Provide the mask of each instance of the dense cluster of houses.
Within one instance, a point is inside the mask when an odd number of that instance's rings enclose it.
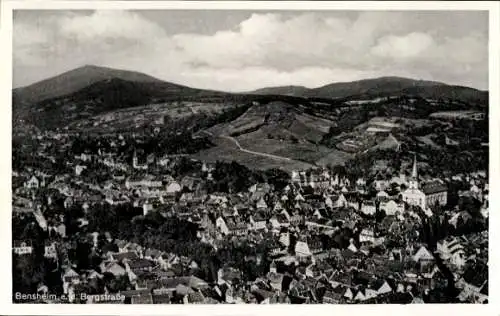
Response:
[[[77,155],[66,164],[75,171],[71,174],[50,174],[50,170],[33,169],[13,170],[13,216],[33,212],[37,223],[42,229],[67,238],[63,218],[53,217],[47,220],[44,215],[54,199],[63,196],[66,209],[77,205],[86,211],[97,205],[129,204],[143,209],[143,216],[155,211],[198,224],[198,239],[216,249],[227,240],[247,240],[254,244],[267,240],[270,252],[244,258],[257,264],[265,260],[270,263],[266,273],[250,281],[243,281],[242,271],[228,265],[218,270],[216,282],[208,282],[195,276],[200,264],[193,259],[117,239],[105,232],[92,232],[93,248],[99,248],[98,236],[105,235],[106,249],[99,249],[103,260],[97,269],[80,271],[64,258],[65,243],[47,240],[44,247],[44,257],[59,261],[64,294],[68,295],[70,302],[151,304],[274,303],[423,303],[433,290],[445,287],[450,278],[445,274],[450,270],[460,293],[456,299],[468,302],[486,302],[488,297],[487,250],[487,232],[450,237],[439,241],[434,252],[418,238],[422,220],[417,210],[423,210],[430,218],[434,206],[447,204],[447,181],[458,181],[469,187],[459,195],[472,197],[481,203],[481,215],[488,218],[488,183],[484,172],[456,175],[449,179],[432,179],[421,184],[418,177],[416,157],[410,177],[395,175],[391,180],[378,180],[370,184],[363,177],[354,181],[326,169],[293,172],[286,188],[278,191],[269,183],[257,183],[243,192],[208,194],[203,184],[211,180],[214,166],[202,163],[200,170],[181,177],[172,176],[178,158],[150,156],[140,163],[135,155],[131,164],[107,153]],[[17,256],[30,256],[34,252],[30,240],[14,240],[13,251]],[[125,278],[130,285],[129,289],[116,291],[99,281],[111,275],[118,280]],[[449,212],[451,225],[467,220],[466,210],[455,209]],[[92,166],[108,177],[101,183],[92,183],[85,175],[92,170]],[[51,288],[39,283],[39,293],[51,293]],[[370,185],[376,189],[376,196],[367,196]],[[89,223],[84,215],[79,221],[82,228]],[[51,159],[40,150],[40,159]],[[345,231],[351,232],[344,243]],[[447,271],[437,263],[443,261]],[[41,190],[45,201],[39,200]]]

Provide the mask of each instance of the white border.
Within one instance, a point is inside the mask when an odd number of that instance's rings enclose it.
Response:
[[[498,179],[500,156],[498,123],[499,119],[499,68],[499,58],[500,54],[499,37],[500,26],[499,22],[500,4],[492,1],[486,2],[473,1],[463,2],[449,1],[435,2],[414,1],[388,2],[379,1],[349,2],[283,1],[277,2],[251,1],[164,1],[27,1],[1,0],[0,52],[2,59],[0,66],[0,100],[2,115],[0,115],[0,144],[3,154],[0,161],[0,201],[2,208],[0,221],[1,229],[0,253],[4,253],[0,262],[3,273],[0,284],[0,310],[1,314],[25,315],[178,315],[199,313],[203,315],[246,315],[268,313],[291,315],[320,314],[333,313],[344,315],[354,312],[374,315],[395,314],[408,314],[412,315],[449,313],[454,316],[485,315],[500,315],[498,300],[500,292],[499,273],[495,270],[496,264],[500,262],[500,252],[497,248],[500,235],[498,231],[500,217],[497,213],[500,208],[500,202],[495,193],[490,193],[490,296],[488,305],[300,305],[197,305],[30,305],[12,304],[11,299],[11,153],[11,98],[12,76],[12,9],[200,9],[277,10],[441,10],[486,10],[490,12],[489,49],[490,133],[490,192],[500,192]]]

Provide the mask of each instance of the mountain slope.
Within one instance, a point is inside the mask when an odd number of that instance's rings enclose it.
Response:
[[[415,87],[445,86],[445,84],[437,82],[416,80],[398,77],[379,77],[381,78],[358,80],[360,81],[334,83],[314,89],[308,91],[309,96],[330,98],[334,97],[335,98],[340,97],[340,98],[358,95],[377,93],[390,93],[400,91],[404,89]]]
[[[157,81],[151,82],[136,82],[115,78],[96,82],[73,93],[54,98],[44,100],[38,103],[18,108],[14,113],[14,118],[23,120],[38,126],[49,127],[54,126],[61,127],[73,121],[91,117],[106,112],[143,105],[173,101],[183,97],[193,97],[216,96],[220,93],[191,88],[166,82]]]
[[[137,72],[114,69],[110,68],[87,65],[41,81],[25,87],[18,88],[13,90],[13,97],[16,104],[29,104],[38,103],[44,100],[54,98],[73,93],[92,84],[105,80],[116,78],[136,82],[161,82],[159,79]]]
[[[26,125],[31,124],[41,127],[62,127],[73,121],[97,115],[104,112],[153,103],[177,100],[181,98],[191,97],[195,98],[208,97],[219,97],[226,94],[220,92],[196,89],[163,81],[142,73],[94,66],[85,66],[76,69],[25,87],[13,90],[13,114],[14,124]]]
[[[334,148],[328,148],[318,143],[335,122],[313,114],[305,113],[303,107],[282,101],[272,101],[268,103],[251,105],[244,113],[234,120],[213,126],[203,132],[209,135],[216,146],[200,152],[197,157],[204,159],[234,159],[251,168],[259,168],[272,166],[289,170],[309,168],[317,164],[325,165],[331,163],[335,164],[344,162],[351,155],[339,151]]]
[[[413,95],[425,98],[440,99],[438,98],[456,100],[464,102],[483,103],[487,103],[488,99],[488,92],[467,87],[448,85],[444,83],[432,81],[416,80],[398,77],[379,77],[381,78],[367,79],[350,82],[341,82],[329,84],[321,87],[309,89],[302,87],[281,87],[265,88],[254,91],[255,94],[263,94],[267,95],[278,94],[288,94],[301,97],[333,99],[340,98],[366,98],[382,96],[388,96],[400,94]]]
[[[163,81],[142,73],[94,66],[85,66],[13,91],[13,117],[15,125],[23,126],[31,124],[41,127],[62,127],[77,120],[84,119],[107,112],[144,105],[169,103],[180,101],[231,103],[246,104],[253,101],[263,104],[273,101],[282,101],[290,105],[311,106],[316,101],[322,100],[327,106],[322,109],[324,116],[330,117],[333,103],[337,106],[350,106],[344,101],[370,99],[391,96],[413,96],[430,99],[445,100],[437,106],[443,106],[448,100],[457,100],[464,108],[473,105],[487,105],[489,93],[471,88],[447,85],[439,82],[415,80],[396,77],[386,77],[349,82],[335,83],[313,89],[297,86],[287,86],[261,89],[247,94],[237,94],[197,89]],[[290,126],[298,127],[304,132],[309,129],[303,128],[303,122],[318,120],[299,115],[300,120],[290,119]],[[314,127],[312,134],[315,141],[319,136]],[[279,112],[272,109],[270,116]]]
[[[302,96],[307,94],[310,89],[302,86],[281,86],[277,87],[272,87],[259,89],[251,92],[252,94],[271,95],[277,95],[298,96]]]

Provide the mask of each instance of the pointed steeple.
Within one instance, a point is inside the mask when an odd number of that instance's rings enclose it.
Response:
[[[418,175],[417,166],[417,162],[416,153],[414,156],[414,160],[413,164],[412,173],[409,183],[409,188],[412,189],[418,189]]]
[[[414,158],[412,173],[412,178],[414,178],[416,180],[418,178],[417,167],[417,158],[415,153]]]

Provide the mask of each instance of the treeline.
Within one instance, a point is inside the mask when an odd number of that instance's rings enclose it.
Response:
[[[268,169],[263,171],[257,170],[252,170],[236,162],[227,162],[217,161],[212,175],[213,177],[213,181],[207,183],[208,191],[211,192],[224,192],[226,193],[247,191],[253,184],[266,182],[272,186],[274,190],[281,190],[290,182],[290,175],[286,172],[280,169]]]

